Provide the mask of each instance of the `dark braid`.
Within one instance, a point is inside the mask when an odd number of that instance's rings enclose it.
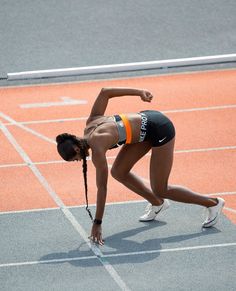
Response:
[[[82,164],[83,170],[84,184],[85,190],[86,206],[86,210],[88,213],[92,221],[93,221],[93,219],[90,209],[88,207],[88,194],[87,179],[87,163],[86,156],[83,150],[83,166]]]
[[[84,139],[78,138],[74,135],[68,134],[69,133],[64,133],[62,134],[61,134],[56,137],[57,147],[59,153],[64,160],[69,161],[76,155],[76,153],[73,147],[73,145],[77,145],[80,149],[81,156],[83,160],[83,166],[82,164],[83,170],[84,184],[85,190],[86,206],[86,210],[88,213],[93,222],[93,218],[90,210],[88,207],[88,197],[87,176],[87,163],[86,156],[88,156],[89,155],[88,150],[89,147],[86,140]]]

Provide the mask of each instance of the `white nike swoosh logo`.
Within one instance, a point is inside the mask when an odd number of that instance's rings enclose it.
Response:
[[[159,140],[160,143],[164,141],[167,137],[162,138],[164,139]]]

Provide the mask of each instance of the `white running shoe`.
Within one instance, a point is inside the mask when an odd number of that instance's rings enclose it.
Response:
[[[169,208],[170,202],[169,204],[169,200],[165,199],[164,200],[163,204],[159,205],[160,206],[155,206],[149,203],[146,208],[145,211],[146,213],[142,216],[139,219],[139,221],[145,222],[146,221],[150,221],[154,220],[157,215],[158,214],[163,211]]]
[[[225,203],[225,200],[221,198],[217,198],[218,202],[219,203],[215,206],[209,207],[207,209],[208,214],[206,220],[203,222],[202,227],[207,228],[212,226],[216,224],[219,219],[219,217],[221,213]]]

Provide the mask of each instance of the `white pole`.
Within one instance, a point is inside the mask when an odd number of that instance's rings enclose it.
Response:
[[[104,65],[98,66],[77,67],[73,68],[53,69],[49,70],[29,71],[13,73],[8,73],[7,76],[8,80],[36,79],[39,78],[64,77],[68,76],[85,75],[104,73],[110,73],[121,72],[134,71],[155,69],[168,68],[188,66],[199,65],[216,64],[228,62],[236,62],[236,54],[228,54],[226,55],[220,55],[200,57],[186,58],[178,59],[174,59],[155,61],[140,62],[119,64]]]

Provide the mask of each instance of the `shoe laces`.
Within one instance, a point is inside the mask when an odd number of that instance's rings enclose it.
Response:
[[[202,218],[204,219],[208,219],[210,215],[210,209],[209,209],[206,207],[205,206],[202,212]]]
[[[152,204],[149,203],[146,207],[145,210],[146,213],[150,211],[152,207]]]

